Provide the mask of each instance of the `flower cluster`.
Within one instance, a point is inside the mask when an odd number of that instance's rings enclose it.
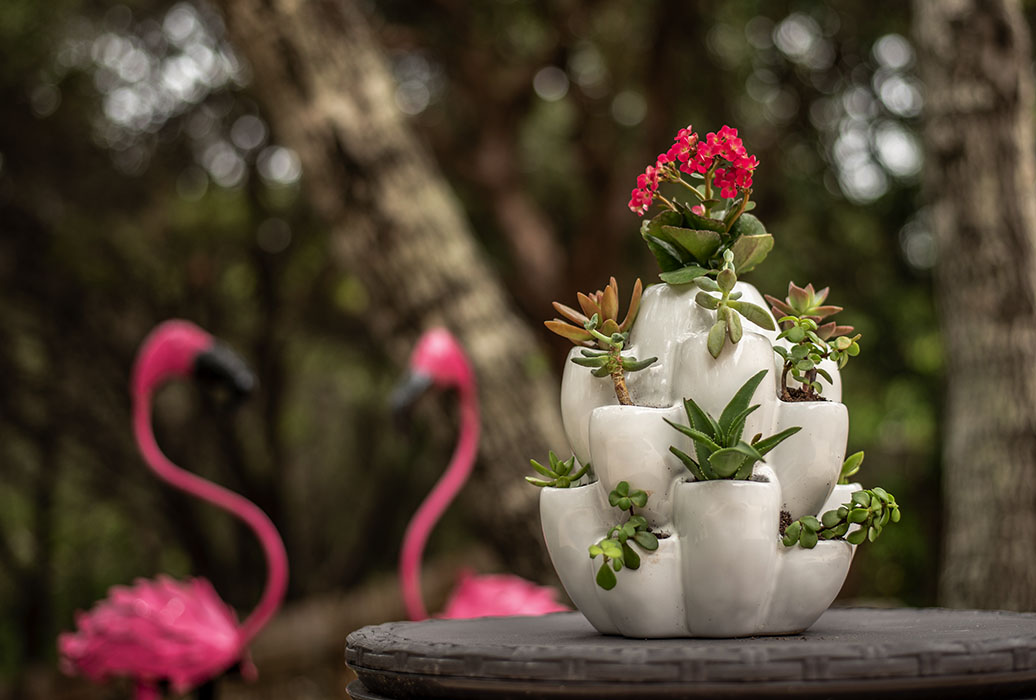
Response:
[[[707,134],[703,142],[690,124],[679,131],[668,151],[659,155],[654,165],[650,165],[637,179],[637,187],[632,190],[629,208],[640,216],[644,215],[657,193],[658,184],[662,181],[680,181],[680,172],[695,176],[701,176],[706,182],[706,192],[710,194],[712,187],[719,188],[720,196],[733,199],[740,192],[751,188],[754,171],[758,164],[756,157],[748,153],[736,129],[724,125],[718,132]],[[698,204],[695,213],[704,214],[704,208]]]

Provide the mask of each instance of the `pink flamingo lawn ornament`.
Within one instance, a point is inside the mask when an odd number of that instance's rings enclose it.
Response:
[[[448,331],[437,327],[424,333],[411,355],[408,376],[393,396],[393,406],[397,411],[407,407],[430,386],[443,390],[453,388],[457,389],[460,409],[460,428],[458,442],[447,469],[420,506],[407,526],[400,558],[400,584],[408,616],[414,621],[428,618],[421,592],[420,566],[424,548],[431,530],[469,477],[476,458],[479,435],[479,412],[476,383],[472,366],[460,345]],[[491,616],[535,615],[568,610],[556,600],[556,591],[512,575],[475,575],[463,571],[441,618],[469,618]]]
[[[192,376],[222,383],[241,396],[254,386],[254,377],[238,357],[195,325],[184,321],[167,321],[151,332],[138,352],[132,378],[133,424],[137,443],[146,463],[158,476],[172,486],[211,503],[243,520],[257,536],[266,555],[268,576],[265,589],[257,607],[239,627],[235,612],[223,602],[207,580],[197,578],[181,582],[162,576],[155,580],[138,579],[131,587],[116,586],[90,612],[77,614],[77,632],[61,634],[58,643],[63,669],[99,681],[121,676],[135,679],[136,700],[154,700],[160,697],[160,686],[169,685],[177,693],[187,692],[240,663],[245,674],[255,673],[247,657],[247,646],[279,608],[287,586],[288,566],[283,542],[265,512],[243,497],[175,466],[159,449],[151,426],[151,401],[154,391],[167,380]],[[198,693],[213,697],[213,687],[205,684]]]

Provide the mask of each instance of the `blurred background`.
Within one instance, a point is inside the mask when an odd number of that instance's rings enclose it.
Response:
[[[403,527],[450,457],[455,426],[449,397],[429,398],[407,434],[390,424],[385,396],[402,372],[406,343],[385,344],[390,329],[404,328],[407,342],[432,318],[406,311],[362,274],[367,263],[341,251],[341,233],[300,144],[272,113],[320,111],[321,100],[272,102],[265,75],[241,48],[246,3],[189,1],[7,0],[0,5],[0,597],[0,697],[120,697],[56,673],[54,638],[112,585],[159,572],[207,576],[230,604],[249,610],[263,586],[263,557],[251,534],[228,517],[162,486],[138,459],[129,428],[128,374],[137,344],[155,323],[169,317],[190,318],[240,350],[260,375],[259,393],[232,414],[189,385],[170,386],[158,398],[155,427],[162,447],[176,462],[246,495],[269,513],[285,537],[293,570],[287,606],[255,648],[261,683],[246,691],[228,683],[227,697],[343,697],[341,649],[350,628],[403,617],[392,579]],[[942,535],[941,421],[947,363],[933,296],[936,238],[919,188],[926,165],[920,124],[925,102],[908,4],[893,0],[680,2],[383,0],[358,6],[366,34],[392,79],[383,105],[430,157],[425,172],[455,194],[485,275],[502,288],[512,317],[491,329],[505,338],[522,328],[525,360],[554,396],[567,343],[543,329],[553,298],[571,304],[577,291],[600,289],[613,274],[626,291],[637,277],[653,283],[658,269],[637,235],[640,221],[625,206],[636,177],[689,121],[702,133],[732,124],[761,163],[755,178],[756,213],[778,240],[773,254],[747,281],[782,298],[790,281],[831,287],[830,301],[846,308],[837,318],[861,331],[863,352],[842,374],[851,420],[849,451],[867,450],[860,481],[889,489],[904,507],[903,522],[860,551],[840,597],[841,604],[936,605]],[[487,481],[475,481],[438,527],[428,550],[428,594],[433,610],[461,564],[552,580],[534,538],[511,545],[533,553],[514,566],[477,505]],[[478,470],[503,470],[516,480],[545,443],[480,460]],[[413,204],[405,198],[377,204],[390,213]],[[363,167],[342,176],[354,184],[364,179]]]

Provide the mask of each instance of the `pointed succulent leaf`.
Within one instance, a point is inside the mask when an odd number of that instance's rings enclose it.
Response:
[[[587,357],[575,357],[571,358],[571,362],[574,364],[585,367],[603,367],[608,363],[610,358],[607,355],[589,358]]]
[[[773,236],[767,233],[752,235],[741,235],[734,243],[731,249],[734,253],[734,263],[736,271],[740,274],[747,273],[763,262],[775,245]]]
[[[760,454],[765,456],[767,454],[783,441],[801,430],[801,426],[794,426],[786,429],[767,438],[754,442],[753,445]]]
[[[765,369],[758,372],[747,380],[738,390],[725,407],[718,422],[721,433],[726,434],[735,418],[748,408],[752,397],[765,376],[769,370]]]
[[[796,312],[787,303],[772,296],[765,293],[764,297],[767,302],[770,303],[775,317],[794,316]]]
[[[605,367],[600,367],[591,371],[592,376],[599,378],[608,377],[611,373],[608,367],[604,366]]]
[[[708,454],[717,450],[721,449],[722,446],[711,436],[695,428],[675,423],[666,418],[662,418],[672,427],[691,438],[697,444],[703,445],[706,449]]]
[[[679,268],[668,271],[664,271],[658,276],[665,282],[672,285],[688,284],[691,283],[696,279],[706,274],[707,270],[699,265],[695,264],[690,264]]]
[[[727,478],[735,474],[747,457],[741,451],[734,448],[721,448],[709,456],[709,463],[719,478]]]
[[[534,459],[530,459],[530,463],[535,470],[541,474],[548,477],[554,477],[556,474],[551,470],[539,463]]]
[[[580,312],[556,301],[555,300],[552,304],[555,310],[566,319],[577,324],[581,327],[588,321],[588,318]]]
[[[737,281],[736,273],[730,269],[723,269],[718,273],[716,281],[721,290],[726,293],[732,291]]]
[[[692,474],[696,480],[701,481],[710,480],[703,471],[697,462],[694,461],[691,457],[674,446],[669,447],[670,452],[677,456],[685,466]]]
[[[529,483],[533,485],[541,488],[555,486],[556,484],[554,480],[546,481],[528,476],[524,476],[525,480]]]
[[[545,326],[553,332],[577,344],[589,343],[593,340],[593,336],[584,328],[578,328],[559,319],[544,321]]]
[[[755,404],[747,408],[732,419],[727,427],[723,442],[726,445],[736,444],[740,439],[743,432],[747,416],[759,408],[760,404]]]
[[[617,283],[614,277],[611,277],[608,285],[606,285],[600,296],[599,306],[601,310],[601,314],[604,319],[613,321],[617,329],[617,318],[619,305],[617,287]],[[602,331],[606,334],[611,334],[607,331]]]
[[[803,312],[808,310],[812,304],[815,295],[811,283],[804,287],[799,287],[793,282],[789,282],[788,301],[789,305],[796,311],[796,315],[803,315]]]
[[[623,332],[628,332],[631,328],[638,314],[643,290],[643,286],[640,278],[636,278],[626,314],[618,329]]]

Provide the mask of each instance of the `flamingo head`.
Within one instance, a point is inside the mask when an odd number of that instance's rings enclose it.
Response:
[[[152,330],[141,346],[138,352],[133,372],[132,389],[135,396],[147,396],[167,380],[192,376],[206,383],[216,385],[226,391],[234,398],[241,398],[251,392],[256,382],[255,377],[240,357],[212,336],[191,322],[180,320],[171,320],[162,323]]]
[[[407,376],[397,385],[391,400],[393,411],[398,415],[403,415],[410,407],[428,388],[433,387],[442,390],[454,388],[462,392],[471,392],[474,388],[474,374],[470,361],[460,344],[451,333],[443,328],[433,328],[423,333],[411,355]]]

